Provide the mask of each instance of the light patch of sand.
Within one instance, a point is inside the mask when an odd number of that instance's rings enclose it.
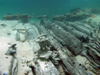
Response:
[[[10,66],[10,62],[12,57],[10,56],[6,56],[5,54],[7,50],[10,45],[7,43],[15,43],[13,42],[14,40],[14,39],[6,37],[1,37],[0,35],[0,71],[3,71],[3,73],[7,72],[9,68],[8,66]],[[12,39],[12,40],[11,41],[11,39]]]
[[[18,66],[18,75],[26,75],[24,73],[26,69],[27,68],[29,67],[25,66],[25,64],[21,64],[23,63],[21,62],[24,58],[26,62],[27,61],[33,60],[34,55],[33,50],[33,46],[32,42],[30,46],[29,42],[25,41],[26,42],[20,42],[15,40],[16,35],[17,31],[13,29],[20,28],[24,28],[24,26],[20,23],[17,22],[19,21],[6,21],[0,20],[0,24],[5,24],[8,26],[4,27],[1,25],[0,28],[0,71],[4,72],[3,73],[7,72],[11,63],[10,62],[12,58],[12,56],[6,55],[5,54],[8,48],[9,47],[13,44],[18,44],[16,45],[17,49],[16,54],[17,52]],[[12,33],[10,35],[6,34],[8,33]],[[22,66],[24,65],[24,67]]]
[[[92,19],[92,22],[96,22],[98,25],[100,22],[100,15],[93,15],[96,17],[90,17],[86,19],[87,21],[91,19]]]
[[[77,56],[76,57],[77,61],[82,64],[84,65],[87,60],[86,58],[79,55]]]

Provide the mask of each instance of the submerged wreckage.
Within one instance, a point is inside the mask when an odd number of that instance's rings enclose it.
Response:
[[[25,64],[26,64],[28,68],[25,70],[24,75],[100,75],[100,23],[94,23],[91,18],[91,15],[93,15],[93,10],[88,11],[80,10],[77,11],[73,10],[70,14],[62,15],[53,17],[52,21],[50,21],[48,20],[46,15],[44,15],[37,18],[42,20],[41,21],[40,23],[29,24],[31,25],[24,24],[25,29],[20,29],[14,28],[16,29],[13,29],[17,31],[16,36],[16,41],[17,41],[23,42],[28,41],[32,46],[34,41],[33,51],[34,55],[32,60],[27,61]],[[16,44],[12,44],[14,45],[11,45],[6,53],[6,55],[11,55],[12,57],[12,61],[9,69],[7,74],[3,73],[5,75],[18,75],[18,66],[19,68],[18,63],[16,51],[17,50],[15,46],[16,46]],[[88,62],[89,63],[83,64],[79,63],[76,59],[77,55],[78,57],[80,55],[86,58]],[[85,65],[89,64],[88,65],[88,66]],[[2,73],[2,71],[0,72]]]

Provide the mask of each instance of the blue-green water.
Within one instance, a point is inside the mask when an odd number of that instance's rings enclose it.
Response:
[[[100,9],[100,0],[0,0],[0,18],[4,17],[2,16],[9,13],[14,14],[28,14],[33,16],[33,19],[36,19],[37,16],[44,15],[49,15],[47,16],[51,17],[55,15],[58,15],[65,14],[69,12],[70,12],[71,9],[76,8],[78,7],[82,9],[85,8],[90,8],[99,7]]]

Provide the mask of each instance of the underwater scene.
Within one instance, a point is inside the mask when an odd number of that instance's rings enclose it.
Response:
[[[0,75],[100,75],[100,0],[0,0]]]

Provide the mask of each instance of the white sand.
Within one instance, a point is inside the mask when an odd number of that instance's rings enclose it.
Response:
[[[1,70],[3,73],[7,72],[8,69],[10,65],[10,61],[12,57],[4,54],[6,53],[6,52],[9,46],[11,46],[11,44],[17,44],[16,48],[17,46],[17,51],[18,65],[19,66],[18,69],[18,75],[24,75],[24,73],[26,69],[25,65],[24,63],[24,68],[21,62],[24,58],[26,61],[32,60],[34,56],[33,51],[33,46],[31,43],[31,47],[29,43],[30,42],[24,41],[26,42],[20,42],[15,40],[16,35],[17,31],[13,29],[16,28],[24,28],[24,26],[20,23],[17,22],[19,21],[6,21],[0,20],[0,72]],[[4,28],[1,24],[5,24],[8,26],[5,27]],[[9,35],[6,33],[11,33],[11,35]]]

